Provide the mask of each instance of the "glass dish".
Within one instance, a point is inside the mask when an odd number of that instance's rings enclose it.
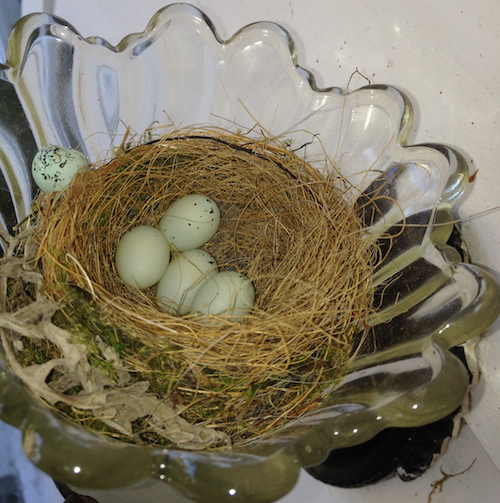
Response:
[[[499,286],[485,270],[462,261],[457,251],[446,244],[454,226],[450,211],[468,183],[468,165],[456,151],[440,144],[406,146],[413,119],[412,106],[405,94],[389,86],[369,85],[349,93],[339,88],[317,89],[313,75],[298,66],[295,45],[287,32],[275,23],[263,22],[246,26],[227,41],[221,41],[209,19],[197,9],[184,3],[166,7],[155,15],[144,33],[129,35],[115,48],[100,38],[83,39],[67,22],[45,14],[29,15],[18,22],[10,36],[6,65],[0,65],[0,182],[3,193],[0,206],[2,227],[10,229],[27,215],[35,190],[30,173],[31,161],[39,147],[51,143],[79,149],[93,162],[109,152],[123,138],[128,126],[139,135],[156,124],[167,125],[161,133],[191,125],[210,125],[259,137],[261,129],[299,146],[312,163],[328,155],[359,192],[361,204],[373,192],[385,197],[376,210],[373,205],[365,215],[370,232],[379,235],[389,232],[395,236],[384,260],[375,273],[374,283],[382,300],[366,341],[361,345],[344,381],[326,397],[322,407],[266,438],[230,451],[198,452],[149,448],[115,443],[67,422],[33,397],[0,359],[0,418],[24,431],[24,448],[34,463],[57,480],[83,488],[116,488],[126,501],[127,485],[165,483],[199,502],[245,501],[259,503],[276,501],[294,487],[301,467],[318,465],[332,449],[363,443],[385,428],[418,426],[438,420],[455,410],[463,401],[469,385],[465,366],[447,350],[483,332],[499,316]]]

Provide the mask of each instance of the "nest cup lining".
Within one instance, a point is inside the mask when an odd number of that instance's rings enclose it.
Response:
[[[68,292],[88,291],[104,322],[115,329],[116,342],[122,345],[120,356],[137,380],[164,380],[163,399],[182,403],[182,417],[193,423],[224,429],[236,444],[275,429],[318,405],[321,392],[344,375],[351,353],[352,338],[372,311],[371,276],[376,263],[376,247],[363,230],[350,197],[349,184],[324,158],[328,168],[326,177],[277,139],[264,138],[259,140],[215,130],[184,130],[132,149],[107,164],[78,174],[64,194],[39,197],[36,203],[39,266],[43,272],[46,295],[61,302],[68,298]],[[136,225],[156,226],[171,202],[193,193],[205,194],[219,205],[222,223],[215,237],[202,248],[215,256],[221,270],[237,270],[253,281],[257,301],[250,315],[238,320],[209,316],[174,316],[157,309],[154,287],[140,291],[123,285],[115,269],[114,254],[121,236]]]

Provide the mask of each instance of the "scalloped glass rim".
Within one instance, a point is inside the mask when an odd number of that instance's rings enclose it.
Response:
[[[452,229],[450,210],[468,183],[468,166],[454,149],[438,144],[405,146],[413,119],[411,103],[403,93],[389,86],[370,85],[348,93],[339,88],[317,89],[312,74],[298,66],[295,45],[286,30],[267,21],[246,26],[227,41],[220,40],[211,22],[199,10],[186,4],[173,4],[156,13],[145,32],[128,36],[115,48],[100,38],[84,39],[63,20],[44,14],[29,15],[18,22],[9,39],[7,65],[0,65],[0,91],[15,90],[11,103],[0,103],[0,111],[19,109],[23,118],[14,124],[0,115],[0,165],[12,198],[12,220],[23,220],[35,191],[27,167],[38,147],[49,142],[80,149],[94,161],[122,137],[128,124],[140,133],[168,116],[171,130],[182,125],[206,124],[258,135],[255,123],[272,135],[284,135],[296,145],[306,145],[308,162],[321,162],[326,152],[361,195],[383,190],[398,204],[386,204],[369,229],[376,234],[398,230],[402,217],[420,227],[408,227],[395,240],[388,258],[375,274],[376,286],[390,279],[392,283],[370,332],[344,381],[325,400],[325,406],[268,437],[231,451],[198,453],[124,445],[109,441],[68,423],[35,400],[0,360],[0,418],[24,431],[24,446],[32,461],[56,479],[84,487],[122,487],[148,478],[161,479],[197,501],[273,502],[294,487],[300,467],[320,463],[331,449],[364,442],[388,426],[415,426],[435,421],[459,407],[468,389],[465,367],[447,350],[483,332],[499,314],[499,287],[489,274],[476,266],[463,263],[447,242]]]

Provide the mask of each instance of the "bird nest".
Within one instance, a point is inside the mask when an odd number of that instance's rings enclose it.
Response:
[[[378,257],[373,239],[364,231],[350,186],[325,157],[322,173],[291,149],[287,142],[266,138],[256,140],[222,131],[184,130],[127,150],[119,149],[119,155],[109,162],[78,173],[65,192],[39,196],[34,203],[32,225],[23,239],[12,244],[2,261],[23,260],[19,270],[36,275],[26,279],[3,273],[8,291],[4,317],[29,308],[27,320],[38,314],[38,323],[10,327],[3,339],[10,365],[34,392],[74,420],[122,440],[194,449],[213,448],[251,441],[282,426],[320,405],[324,391],[341,381],[352,355],[352,337],[364,333],[364,321],[373,312],[371,280]],[[252,312],[238,319],[194,313],[179,317],[158,308],[154,286],[141,291],[124,284],[117,273],[114,258],[117,245],[124,233],[138,225],[156,226],[171,203],[190,193],[207,195],[218,204],[221,215],[220,229],[203,248],[215,257],[221,270],[235,270],[250,278],[257,294]]]

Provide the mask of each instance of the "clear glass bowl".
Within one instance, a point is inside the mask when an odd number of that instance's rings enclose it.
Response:
[[[295,146],[302,146],[310,162],[323,158],[326,152],[363,197],[375,192],[386,197],[368,216],[369,231],[378,235],[389,232],[395,235],[387,257],[375,273],[374,284],[384,295],[372,327],[341,385],[326,398],[323,407],[303,417],[269,437],[232,451],[198,452],[149,448],[115,443],[67,422],[33,397],[0,359],[0,418],[24,431],[24,446],[32,461],[57,480],[86,488],[121,488],[135,483],[152,484],[160,480],[199,502],[243,501],[247,503],[275,501],[293,488],[301,468],[321,463],[330,450],[367,441],[384,428],[418,426],[438,420],[455,410],[462,403],[468,388],[468,376],[463,364],[447,350],[483,332],[499,316],[499,286],[484,269],[462,262],[457,250],[447,245],[453,226],[450,210],[468,183],[468,165],[456,151],[440,144],[405,146],[412,123],[412,105],[404,94],[390,86],[370,85],[348,93],[339,88],[317,89],[312,75],[297,65],[296,47],[286,30],[267,21],[246,26],[224,42],[204,14],[186,3],[166,7],[155,15],[144,33],[129,35],[115,48],[100,38],[83,39],[75,29],[62,20],[41,13],[22,18],[11,32],[6,65],[0,65],[0,106],[1,224],[9,230],[26,216],[35,190],[30,173],[31,161],[38,148],[49,143],[80,149],[94,162],[120,142],[128,126],[139,135],[155,124],[167,125],[162,133],[184,126],[209,125],[259,136],[262,129],[272,135],[284,135]]]

